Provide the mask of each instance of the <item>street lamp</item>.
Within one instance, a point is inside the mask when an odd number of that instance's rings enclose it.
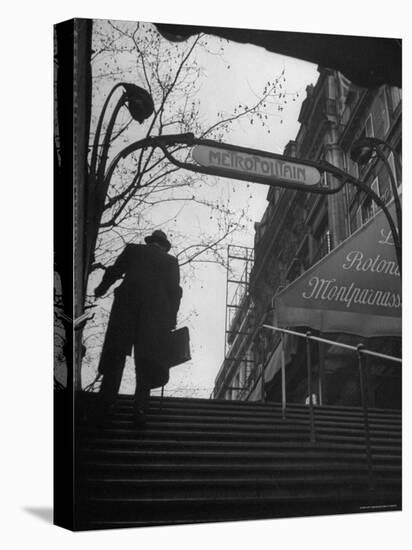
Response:
[[[123,86],[125,90],[124,98],[132,118],[141,124],[154,113],[154,104],[151,95],[145,90],[137,85],[124,83]]]
[[[80,276],[82,280],[82,293],[75,323],[77,349],[81,349],[82,330],[86,321],[84,310],[84,300],[86,293],[88,278],[94,258],[94,250],[96,245],[100,223],[104,211],[105,201],[110,180],[106,175],[106,166],[114,128],[117,116],[121,109],[126,106],[133,120],[141,124],[154,113],[154,104],[151,95],[144,89],[134,84],[121,82],[117,84],[112,88],[105,101],[99,116],[97,124],[91,152],[87,183],[85,212],[86,220],[86,229],[84,237],[83,263],[80,269]],[[109,104],[115,92],[122,88],[122,94],[114,106],[108,121],[104,134],[102,136],[102,128]],[[81,356],[77,355],[75,365],[75,390],[81,390]]]
[[[382,149],[387,149],[397,156],[397,152],[386,142],[380,139],[372,137],[363,137],[354,143],[350,151],[350,156],[352,160],[359,165],[366,165],[372,159],[374,154],[384,165],[389,175],[392,193],[394,200],[397,222],[397,232],[393,235],[395,244],[399,250],[397,251],[399,267],[401,271],[401,257],[402,235],[402,211],[401,204],[396,182],[395,175],[386,155]]]
[[[106,176],[106,165],[116,118],[123,106],[127,107],[132,118],[140,124],[154,113],[154,104],[151,95],[144,89],[134,84],[121,82],[115,85],[111,90],[106,99],[99,116],[91,153],[88,188],[87,223],[84,280],[84,288],[87,284],[87,280],[93,260],[93,253],[97,238],[100,222],[104,209],[104,203],[110,181]],[[115,105],[108,121],[106,130],[102,140],[102,127],[109,103],[113,95],[120,87],[124,91]]]
[[[126,83],[118,83],[112,89],[108,95],[101,111],[97,125],[92,151],[90,170],[91,175],[100,176],[104,175],[105,164],[107,160],[107,155],[110,144],[110,140],[113,130],[116,118],[121,108],[126,104],[133,119],[141,124],[145,120],[151,116],[154,111],[154,106],[152,97],[146,90],[134,84]],[[123,88],[123,93],[117,102],[108,123],[103,142],[100,163],[97,167],[98,161],[99,144],[101,136],[103,121],[110,101],[115,91],[120,88]]]

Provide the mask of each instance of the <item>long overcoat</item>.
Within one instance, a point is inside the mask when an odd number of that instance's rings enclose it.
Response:
[[[115,364],[117,359],[131,354],[133,347],[138,374],[143,375],[152,389],[167,384],[169,377],[169,370],[167,366],[167,338],[175,324],[181,297],[179,269],[177,259],[153,244],[142,245],[128,244],[124,250],[113,265],[107,269],[99,287],[100,293],[104,293],[116,280],[123,277],[123,283],[115,289],[115,294],[98,370],[102,375]]]

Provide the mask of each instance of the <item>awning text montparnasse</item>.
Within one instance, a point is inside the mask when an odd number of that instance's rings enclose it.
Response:
[[[275,312],[278,325],[283,327],[306,326],[325,332],[341,332],[361,335],[366,337],[400,335],[402,303],[400,272],[396,257],[395,249],[386,217],[380,211],[377,215],[281,292],[275,299]]]

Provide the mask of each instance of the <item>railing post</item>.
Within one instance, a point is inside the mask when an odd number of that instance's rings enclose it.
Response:
[[[267,351],[267,343],[265,333],[261,330],[260,336],[262,343],[261,367],[261,400],[262,404],[265,400],[264,385],[264,375],[266,363]]]
[[[284,333],[282,332],[280,333],[281,343],[281,378],[282,400],[282,418],[285,419],[286,417],[286,366],[284,340]]]
[[[323,386],[324,382],[324,359],[325,361],[324,352],[324,347],[323,343],[319,341],[318,344],[319,369],[318,387],[319,397],[319,406],[322,407],[323,405],[323,396],[324,390]]]
[[[314,443],[316,439],[315,433],[314,414],[313,402],[312,387],[312,373],[311,350],[311,344],[310,340],[311,332],[307,330],[306,335],[306,342],[307,374],[307,382],[309,394],[309,413],[310,435],[310,442]]]
[[[264,364],[262,361],[261,366],[261,394],[260,399],[263,404],[264,401]]]
[[[369,483],[369,490],[374,490],[374,485],[373,460],[371,447],[371,443],[368,408],[368,389],[365,370],[365,358],[362,352],[364,347],[362,343],[357,346],[357,349],[360,381],[361,405],[362,403],[364,421],[365,441],[367,460]]]

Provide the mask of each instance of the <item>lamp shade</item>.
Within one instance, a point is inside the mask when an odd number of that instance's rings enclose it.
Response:
[[[364,165],[368,163],[372,156],[373,152],[373,145],[366,139],[362,139],[356,142],[355,142],[351,149],[350,154],[351,160],[360,165]]]
[[[151,116],[154,110],[154,104],[151,95],[144,89],[134,84],[123,84],[126,96],[126,100],[129,111],[133,119],[141,123],[146,119]]]

